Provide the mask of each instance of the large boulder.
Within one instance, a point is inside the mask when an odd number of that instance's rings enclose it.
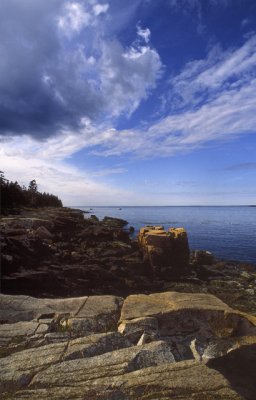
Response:
[[[187,269],[189,262],[189,257],[190,253],[189,248],[187,234],[184,228],[170,228],[167,232],[160,226],[147,226],[140,229],[138,240],[139,246],[145,261],[149,263],[151,269],[158,275],[163,278],[174,276],[181,274]]]
[[[231,308],[215,296],[207,294],[198,294],[170,292],[147,295],[131,295],[126,298],[123,305],[119,325],[119,331],[134,341],[144,334],[152,340],[155,338],[167,341],[173,350],[177,360],[195,358],[199,360],[211,358],[209,355],[212,347],[214,350],[216,356],[225,354],[231,349],[236,348],[239,342],[238,338],[242,336],[256,335],[256,317],[237,311]]]
[[[112,228],[118,228],[120,229],[127,225],[128,223],[127,221],[119,218],[107,217],[105,216],[102,221],[103,224],[108,226]]]
[[[142,294],[128,296],[125,300],[121,312],[120,323],[124,323],[124,321],[145,317],[153,317],[158,319],[159,328],[162,334],[177,334],[183,331],[187,333],[197,331],[201,325],[206,334],[207,328],[209,334],[215,332],[216,336],[227,336],[234,332],[241,335],[253,333],[256,333],[256,317],[233,309],[216,297],[210,294],[194,293],[164,292],[147,295]]]
[[[66,299],[37,299],[25,296],[0,296],[1,301],[0,314],[1,321],[0,330],[0,383],[1,399],[31,400],[44,399],[61,400],[68,399],[85,400],[147,400],[151,399],[166,400],[172,398],[187,400],[254,400],[256,396],[255,384],[256,340],[255,332],[256,318],[232,309],[213,295],[168,292],[148,295],[138,295],[130,296],[125,299],[113,296],[94,296]],[[190,350],[190,357],[184,354]]]

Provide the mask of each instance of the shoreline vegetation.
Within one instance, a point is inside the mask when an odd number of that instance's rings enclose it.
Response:
[[[60,199],[55,195],[44,192],[42,193],[38,191],[36,180],[31,180],[28,186],[29,187],[21,186],[17,181],[13,182],[5,178],[4,172],[0,171],[0,214],[19,213],[19,209],[26,207],[32,208],[43,207],[62,207],[62,203]]]

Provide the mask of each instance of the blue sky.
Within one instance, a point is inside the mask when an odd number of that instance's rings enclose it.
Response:
[[[256,0],[132,0],[128,2],[117,0],[1,0],[0,28],[0,167],[8,178],[26,185],[32,179],[36,179],[40,190],[53,192],[61,197],[65,205],[223,205],[256,204]]]

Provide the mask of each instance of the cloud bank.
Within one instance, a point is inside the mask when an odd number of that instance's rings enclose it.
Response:
[[[149,45],[149,29],[138,28],[137,39],[127,47],[123,46],[118,39],[108,34],[106,26],[109,16],[108,11],[110,7],[109,3],[92,0],[86,2],[54,0],[49,1],[41,0],[4,0],[1,2],[0,29],[1,40],[0,47],[0,135],[15,135],[28,134],[39,139],[45,138],[67,129],[78,130],[82,127],[85,118],[95,121],[123,114],[130,115],[155,86],[162,66],[158,52]]]
[[[256,119],[255,115],[256,63],[256,35],[251,35],[240,48],[224,49],[217,45],[211,48],[205,59],[191,61],[176,75],[169,78],[166,92],[162,94],[165,106],[165,114],[153,123],[131,129],[117,130],[115,122],[121,116],[130,117],[156,86],[163,70],[163,66],[159,54],[150,44],[150,30],[137,23],[137,36],[131,44],[125,47],[116,37],[109,35],[107,27],[111,18],[111,3],[92,0],[86,2],[53,0],[49,2],[27,0],[23,2],[16,0],[3,0],[0,25],[1,37],[5,38],[0,45],[1,70],[0,75],[0,132],[1,136],[26,135],[45,140],[38,145],[34,143],[33,148],[40,148],[40,155],[64,159],[82,148],[88,148],[93,154],[108,155],[132,154],[137,157],[150,157],[156,153],[165,156],[192,150],[218,140],[228,140],[244,133],[254,132]],[[190,2],[190,7],[198,6],[199,0]],[[172,1],[170,5],[177,8],[178,2]],[[12,36],[12,46],[6,39]],[[212,1],[212,5],[221,3]]]

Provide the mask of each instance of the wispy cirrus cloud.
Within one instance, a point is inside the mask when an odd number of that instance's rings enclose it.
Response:
[[[0,148],[1,170],[7,172],[6,177],[10,180],[17,181],[22,185],[27,185],[32,179],[36,179],[39,185],[39,190],[57,194],[63,200],[65,205],[101,205],[103,198],[106,205],[119,204],[126,204],[126,202],[132,201],[134,194],[132,191],[121,189],[112,184],[106,183],[101,179],[109,175],[123,173],[127,170],[118,166],[107,169],[103,168],[96,171],[82,171],[78,168],[72,166],[63,159],[65,156],[59,157],[55,157],[51,152],[47,153],[47,142],[44,143],[44,149],[40,149],[37,141],[31,138],[27,137],[25,141],[18,137],[14,137],[11,142],[9,141],[2,142]],[[73,150],[69,150],[71,155]]]
[[[224,51],[219,46],[211,49],[206,59],[189,62],[180,73],[169,80],[170,88],[165,107],[166,116],[161,118],[155,123],[143,129],[139,129],[118,131],[113,129],[105,131],[109,142],[104,141],[104,134],[101,134],[101,141],[98,143],[102,145],[100,154],[110,155],[130,152],[140,157],[149,157],[157,153],[166,156],[182,152],[188,152],[212,142],[230,140],[244,134],[255,133],[256,119],[255,111],[256,107],[255,91],[256,87],[256,72],[255,68],[256,56],[256,36],[252,35],[241,47]]]
[[[186,107],[191,108],[207,102],[213,101],[227,91],[238,91],[248,85],[256,76],[255,64],[256,62],[256,35],[252,35],[239,49],[229,49],[224,51],[217,45],[212,48],[205,59],[192,61],[187,64],[180,74],[170,79],[169,105],[172,111],[184,110]]]
[[[256,168],[256,162],[248,162],[246,163],[242,163],[230,165],[224,168],[223,169],[223,170],[228,171],[244,171],[255,170]]]

